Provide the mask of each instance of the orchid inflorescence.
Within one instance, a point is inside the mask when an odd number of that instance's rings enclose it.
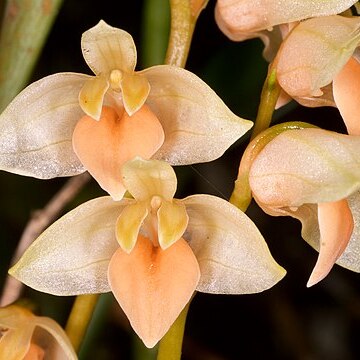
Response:
[[[190,71],[170,65],[158,65],[136,72],[136,47],[130,34],[101,21],[82,35],[81,44],[83,55],[94,76],[76,73],[60,73],[48,76],[26,87],[8,106],[0,116],[0,169],[14,173],[43,179],[77,175],[87,170],[109,195],[87,201],[58,219],[38,237],[8,273],[33,289],[50,294],[64,296],[112,292],[134,330],[148,348],[153,347],[163,338],[196,291],[215,294],[251,294],[269,289],[284,277],[285,271],[272,257],[264,239],[254,223],[244,212],[226,200],[210,195],[192,195],[182,199],[175,198],[177,178],[171,165],[186,165],[211,161],[220,157],[236,141],[250,130],[252,123],[235,115],[209,86]],[[360,163],[357,156],[360,150],[358,105],[360,101],[360,69],[358,49],[360,42],[360,18],[347,10],[357,1],[327,1],[325,5],[314,2],[218,0],[216,7],[216,20],[221,30],[235,42],[259,36],[265,44],[264,56],[280,90],[277,108],[293,99],[305,106],[332,106],[338,108],[348,129],[348,135],[305,126],[287,126],[270,128],[251,141],[241,162],[235,192],[243,187],[265,212],[273,216],[291,216],[301,221],[303,238],[320,253],[308,283],[310,287],[325,278],[335,263],[360,273],[360,229],[359,225]],[[15,305],[0,309],[0,354],[11,354],[9,349],[17,340],[21,345],[11,359],[43,358],[54,351],[54,342],[38,342],[39,334],[45,331],[56,340],[62,358],[76,358],[74,351],[59,325]]]

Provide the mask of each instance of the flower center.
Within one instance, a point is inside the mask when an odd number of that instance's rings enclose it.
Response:
[[[120,70],[116,69],[111,71],[109,78],[111,88],[115,91],[121,91],[121,82],[123,78],[123,72]]]

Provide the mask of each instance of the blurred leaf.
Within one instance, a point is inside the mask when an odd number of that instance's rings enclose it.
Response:
[[[47,37],[48,33],[61,5],[62,0],[30,0],[26,1],[12,0],[8,0],[6,3],[0,37],[0,110],[1,112],[25,85],[30,75],[34,65]]]

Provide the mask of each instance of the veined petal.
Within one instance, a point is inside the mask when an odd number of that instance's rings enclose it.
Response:
[[[136,202],[136,203],[126,206],[121,213],[118,218],[116,224],[116,238],[118,242],[121,247],[125,252],[130,253],[135,245],[139,234],[140,228],[144,220],[148,214],[147,204],[144,202]]]
[[[78,95],[83,85],[90,77],[82,74],[70,73],[58,73],[44,78],[32,84],[26,88],[14,99],[0,116],[0,169],[22,175],[32,176],[37,178],[46,179],[61,176],[72,176],[86,171],[72,149],[71,138],[76,123],[83,114],[78,101]]]
[[[289,95],[299,97],[322,96],[321,88],[329,84],[349,59],[360,41],[360,18],[356,17],[348,18],[340,16],[331,16],[311,19],[303,22],[296,26],[283,43],[275,60],[277,71],[277,78],[281,86]]]
[[[44,340],[44,347],[48,356],[50,358],[53,360],[60,360],[64,359],[71,360],[77,360],[77,356],[74,350],[70,341],[65,332],[55,321],[50,318],[46,317],[36,317],[35,324],[42,329],[50,334],[56,340],[50,345],[45,343],[49,342]],[[41,344],[41,339],[37,338],[36,340]],[[39,336],[44,335],[40,333]],[[47,344],[48,349],[45,348]]]
[[[274,207],[297,206],[307,203],[316,203],[337,201],[346,197],[360,188],[360,159],[358,155],[360,151],[360,137],[345,135],[319,129],[305,129],[303,130],[292,130],[284,132],[267,144],[253,162],[249,176],[250,186],[258,202]]]
[[[318,217],[320,233],[321,234],[319,256],[317,262],[312,272],[307,285],[309,287],[317,283],[327,276],[337,259],[341,256],[348,244],[352,234],[354,223],[351,212],[346,199],[335,202],[318,204]]]
[[[105,94],[109,87],[109,83],[107,79],[103,76],[98,76],[87,80],[84,85],[79,94],[79,104],[83,111],[89,116],[96,120],[99,120],[101,113]]]
[[[262,236],[252,221],[241,211],[226,201],[210,195],[196,195],[183,199],[189,218],[189,223],[184,237],[189,243],[199,263],[201,275],[197,290],[209,293],[236,294],[245,294],[261,292],[275,285],[285,274],[285,270],[274,261]]]
[[[165,141],[163,145],[154,157],[168,162],[173,165],[181,165],[211,161],[221,156],[229,146],[246,133],[252,126],[252,122],[240,118],[234,114],[230,110],[222,101],[211,88],[195,75],[183,69],[166,65],[152,67],[141,72],[147,77],[151,87],[147,102],[162,124],[165,134]]]
[[[125,163],[121,170],[123,182],[126,188],[137,201],[150,200],[154,196],[160,196],[167,201],[171,201],[176,191],[177,185],[177,179],[174,171],[170,165],[163,161],[153,160],[147,161],[138,157]]]
[[[346,125],[349,134],[354,135],[360,135],[360,116],[359,112],[360,96],[360,64],[356,59],[352,57],[340,72],[333,80],[333,91],[335,102]]]
[[[150,87],[149,83],[144,75],[135,73],[131,74],[124,74],[123,78],[121,82],[121,88],[123,97],[123,101],[126,112],[131,116],[141,108],[144,104],[147,98],[150,91]]]
[[[331,0],[323,1],[303,0],[299,1],[287,0],[268,1],[258,0],[218,0],[216,5],[217,19],[221,19],[232,33],[243,32],[253,32],[271,28],[275,25],[306,19],[312,17],[331,15],[337,14],[349,8],[358,1],[354,0]]]
[[[31,323],[23,323],[22,326],[16,329],[10,329],[5,332],[0,339],[0,359],[13,360],[23,360],[30,347],[31,336],[32,336],[34,329],[34,324],[30,322]]]
[[[149,158],[157,151],[164,141],[164,132],[158,119],[147,106],[144,106],[131,117],[125,111],[120,115],[112,108],[104,106],[100,121],[95,121],[90,117],[86,116],[80,119],[73,133],[73,146],[77,155],[87,169],[103,189],[107,191],[115,200],[120,200],[126,191],[123,183],[120,169],[126,161],[132,159],[136,156],[141,156],[145,158]]]
[[[187,227],[189,218],[186,211],[184,204],[178,201],[174,202],[166,201],[162,201],[162,202],[157,214],[158,220],[158,238],[160,246],[164,250],[171,246],[171,245],[182,237]]]
[[[107,268],[111,257],[118,246],[115,236],[115,228],[116,220],[123,208],[133,201],[129,199],[124,199],[120,202],[115,202],[109,197],[102,197],[86,202],[65,215],[45,230],[27,250],[17,264],[9,270],[10,274],[27,285],[37,290],[56,295],[73,295],[104,292],[110,291],[107,279]]]
[[[144,237],[140,236],[132,252],[128,254],[119,248],[112,257],[109,267],[108,275],[111,288],[119,304],[127,316],[133,328],[147,347],[152,348],[163,337],[190,299],[199,280],[200,275],[198,263],[191,249],[185,240],[181,239],[164,251],[159,247],[154,247],[151,241]]]
[[[120,70],[126,72],[132,72],[135,68],[137,57],[135,44],[130,34],[123,30],[109,26],[102,19],[97,25],[83,33],[81,41],[82,52],[86,62],[91,69],[96,75],[109,73],[113,70]]]
[[[223,33],[230,39],[234,41],[243,41],[249,39],[256,38],[260,38],[263,42],[265,47],[263,52],[263,56],[268,62],[272,61],[276,54],[279,48],[283,38],[280,30],[278,26],[275,27],[269,30],[265,29],[262,31],[243,31],[234,26],[230,23],[228,23],[226,18],[223,18],[222,13],[221,7],[216,4],[215,11],[215,19],[218,26]]]

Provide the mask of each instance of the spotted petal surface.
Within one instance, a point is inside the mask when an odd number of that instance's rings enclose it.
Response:
[[[262,236],[252,221],[241,211],[226,201],[210,195],[195,195],[183,199],[189,218],[189,222],[187,230],[183,237],[188,241],[199,263],[201,276],[197,289],[202,292],[220,294],[245,294],[261,292],[273,286],[285,276],[285,270],[274,261]]]

